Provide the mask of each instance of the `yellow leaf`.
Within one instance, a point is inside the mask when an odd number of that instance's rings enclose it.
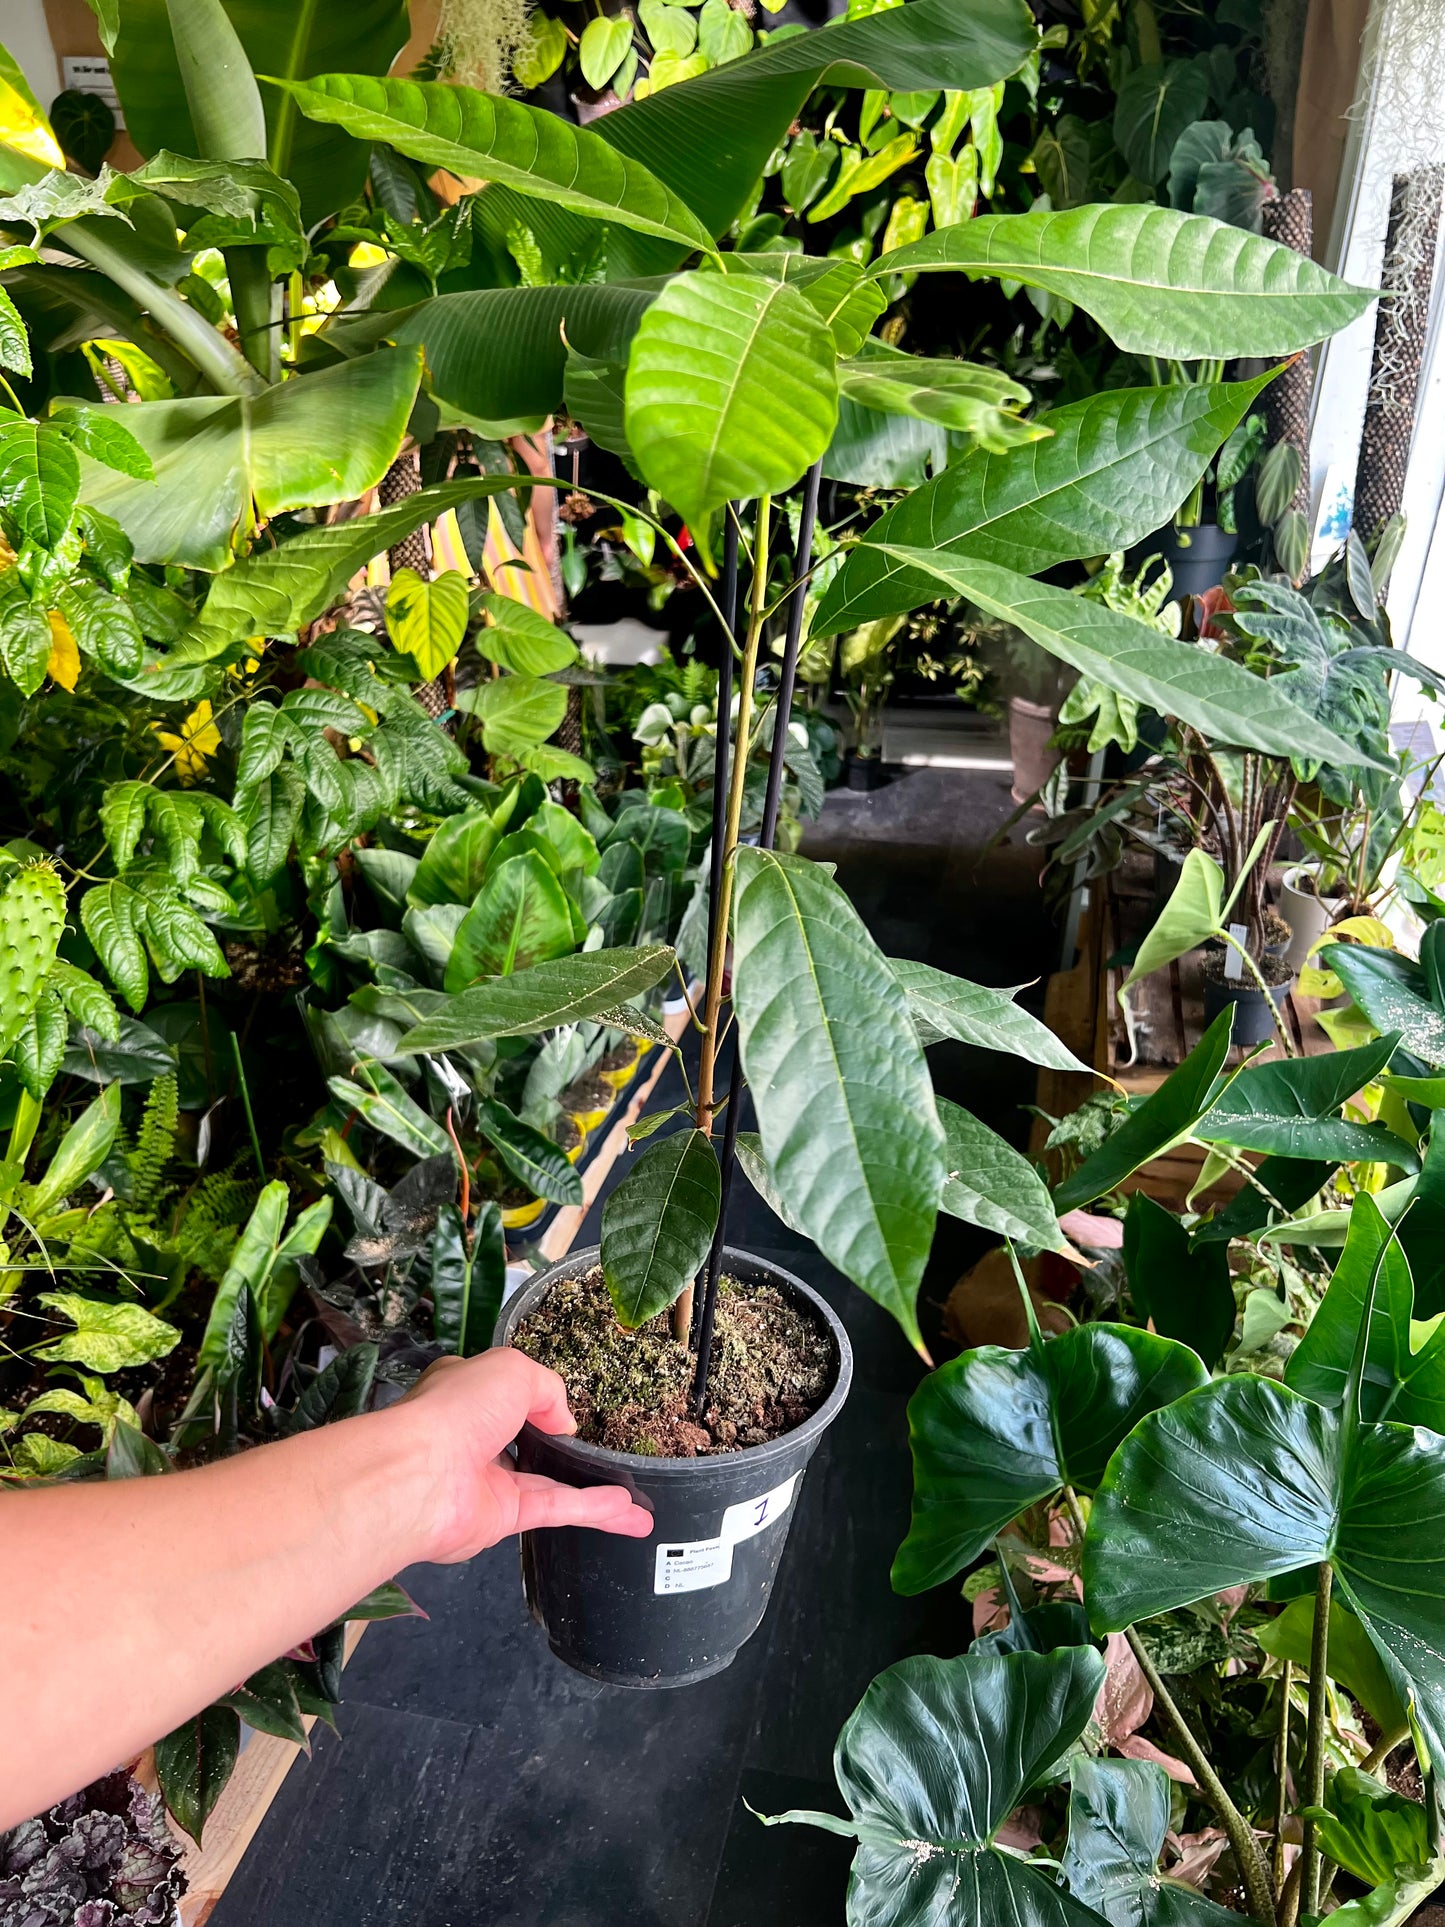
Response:
[[[1366,915],[1349,917],[1332,926],[1317,939],[1307,954],[1312,956],[1325,945],[1337,941],[1354,941],[1368,947],[1391,950],[1395,947],[1394,936],[1388,926],[1378,918]]]
[[[179,734],[156,727],[156,734],[161,744],[174,753],[176,771],[183,784],[190,784],[200,779],[205,773],[207,758],[218,750],[221,744],[219,732],[214,723],[211,702],[203,698],[181,724]]]
[[[77,644],[66,620],[58,610],[51,610],[48,616],[52,642],[47,664],[47,672],[52,680],[69,692],[73,692],[79,677],[81,665]]]
[[[17,63],[5,48],[0,48],[0,144],[42,165],[64,170],[66,160],[45,115]]]

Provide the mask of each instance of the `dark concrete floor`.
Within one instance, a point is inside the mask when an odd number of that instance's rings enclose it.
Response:
[[[747,1809],[840,1808],[830,1769],[835,1735],[875,1672],[909,1652],[957,1652],[967,1636],[955,1587],[909,1601],[891,1593],[887,1568],[907,1523],[910,1484],[905,1407],[921,1369],[891,1319],[826,1266],[740,1182],[729,1239],[808,1278],[841,1310],[856,1350],[856,1381],[849,1403],[819,1449],[801,1491],[769,1617],[729,1671],[690,1689],[653,1695],[600,1686],[562,1668],[523,1608],[514,1546],[502,1545],[464,1567],[416,1569],[404,1578],[431,1618],[372,1627],[349,1666],[338,1735],[322,1734],[311,1761],[295,1766],[212,1920],[212,1927],[717,1927],[840,1927],[850,1843],[808,1828],[764,1829]],[[920,770],[871,795],[834,794],[804,848],[837,862],[839,878],[884,948],[996,985],[1025,982],[1051,967],[1054,941],[1038,900],[1037,859],[1019,840],[980,855],[1011,809],[1006,782],[991,774]],[[1022,1145],[1032,1076],[1012,1059],[946,1044],[930,1051],[936,1086]],[[936,1302],[990,1239],[943,1219],[923,1291]],[[596,1213],[581,1241],[596,1241]]]

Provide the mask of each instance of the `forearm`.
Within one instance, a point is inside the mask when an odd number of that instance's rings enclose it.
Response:
[[[431,1487],[410,1406],[332,1425],[194,1472],[0,1495],[0,1564],[7,1600],[4,1668],[0,1678],[0,1829],[38,1811],[135,1754],[256,1670],[324,1628],[400,1567],[430,1555]]]

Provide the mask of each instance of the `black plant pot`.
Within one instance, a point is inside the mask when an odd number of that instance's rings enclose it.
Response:
[[[1135,568],[1151,555],[1159,555],[1170,567],[1173,579],[1172,594],[1177,597],[1202,595],[1220,584],[1237,549],[1239,537],[1212,523],[1203,523],[1182,532],[1172,524],[1156,532],[1131,552],[1130,562]],[[1187,535],[1187,544],[1180,538]]]
[[[844,785],[851,790],[868,792],[884,786],[889,781],[880,756],[860,757],[855,751],[849,750],[844,759]]]
[[[832,1334],[837,1360],[836,1380],[824,1404],[802,1425],[775,1440],[734,1453],[688,1459],[659,1458],[623,1453],[525,1427],[517,1442],[517,1467],[574,1485],[622,1484],[655,1519],[652,1537],[636,1541],[579,1528],[560,1528],[521,1536],[522,1575],[527,1602],[560,1660],[588,1677],[640,1689],[686,1685],[725,1670],[765,1616],[805,1468],[846,1399],[852,1376],[852,1347],[838,1317],[818,1294],[786,1271],[730,1247],[724,1251],[724,1271],[745,1282],[767,1283],[807,1303]],[[494,1342],[504,1345],[556,1280],[590,1270],[600,1258],[596,1247],[574,1253],[516,1293],[505,1308]]]
[[[1252,1046],[1266,1041],[1276,1034],[1276,1025],[1263,991],[1253,982],[1217,981],[1205,976],[1203,983],[1203,1002],[1206,1027],[1214,1021],[1229,1003],[1236,1005],[1231,1040],[1233,1045]],[[1291,977],[1283,983],[1270,989],[1269,998],[1276,1010],[1282,1011],[1284,1001],[1293,987],[1295,978]]]

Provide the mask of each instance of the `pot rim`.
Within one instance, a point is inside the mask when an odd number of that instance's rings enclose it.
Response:
[[[737,1247],[725,1246],[722,1255],[723,1268],[740,1261],[770,1274],[770,1279],[806,1300],[823,1321],[833,1339],[837,1354],[836,1379],[823,1403],[805,1422],[763,1443],[735,1451],[678,1458],[622,1452],[583,1441],[575,1435],[543,1433],[529,1423],[522,1429],[534,1438],[543,1439],[597,1469],[632,1473],[635,1468],[646,1467],[648,1478],[684,1479],[738,1464],[760,1462],[786,1448],[813,1441],[834,1421],[847,1397],[853,1376],[853,1351],[846,1330],[836,1312],[816,1290],[778,1264]],[[496,1348],[508,1345],[525,1312],[534,1308],[554,1282],[600,1263],[600,1244],[573,1251],[518,1290],[505,1304],[494,1341]]]
[[[1319,862],[1303,861],[1286,867],[1281,880],[1281,888],[1291,890],[1293,894],[1324,907],[1335,907],[1345,900],[1338,896],[1325,896],[1315,891],[1302,890],[1292,879],[1304,875],[1319,876],[1323,867]]]

